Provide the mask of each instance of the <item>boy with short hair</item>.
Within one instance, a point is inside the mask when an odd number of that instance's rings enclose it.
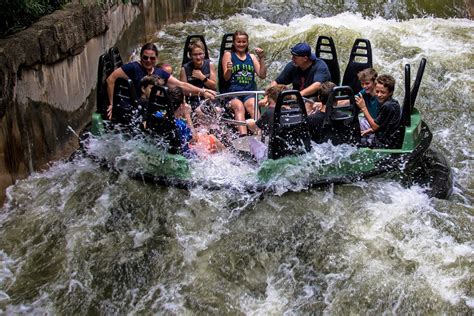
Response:
[[[255,121],[254,119],[247,119],[246,122],[247,126],[251,131],[255,133],[260,130],[263,130],[268,135],[273,126],[274,110],[279,95],[282,91],[286,89],[286,85],[276,85],[268,87],[265,91],[265,97],[267,101],[267,108],[259,119]]]
[[[397,100],[393,99],[393,94],[395,86],[395,79],[389,75],[380,75],[375,82],[375,94],[379,103],[381,104],[379,111],[375,119],[373,118],[368,109],[365,102],[356,102],[358,106],[370,125],[369,129],[362,131],[362,136],[366,136],[372,133],[375,135],[373,142],[369,145],[372,147],[393,147],[397,143],[399,124],[400,126],[400,115],[401,111],[400,106]]]
[[[357,75],[363,89],[355,96],[356,102],[361,103],[361,107],[366,106],[369,112],[373,118],[377,117],[380,105],[375,94],[375,82],[378,75],[376,71],[372,68],[366,68],[358,73]],[[370,126],[366,119],[362,117],[360,120],[360,125],[362,132],[370,128]]]

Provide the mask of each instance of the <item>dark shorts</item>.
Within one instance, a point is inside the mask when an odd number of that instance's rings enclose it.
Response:
[[[238,99],[243,103],[245,103],[248,99],[253,98],[254,98],[254,94],[250,95],[245,95],[232,98],[233,99]]]

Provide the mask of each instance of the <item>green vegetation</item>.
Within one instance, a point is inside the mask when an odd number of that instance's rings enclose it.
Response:
[[[2,38],[24,29],[30,26],[42,17],[51,13],[60,8],[65,4],[73,2],[73,0],[3,0],[4,3],[1,5],[0,16],[0,38]],[[99,4],[102,4],[110,2],[117,2],[117,0],[80,0],[79,3],[83,4],[95,1]],[[123,3],[127,3],[138,4],[138,1],[122,0]]]
[[[0,12],[0,37],[4,37],[26,28],[35,22],[41,17],[51,13],[70,1],[71,0],[3,0],[5,1]]]

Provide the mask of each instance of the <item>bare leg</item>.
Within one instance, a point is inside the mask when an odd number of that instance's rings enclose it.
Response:
[[[257,108],[257,117],[255,117],[255,112],[254,108],[255,104],[255,98],[250,98],[246,100],[244,106],[245,104],[245,107],[246,111],[250,114],[251,118],[257,120],[260,116],[260,114]]]
[[[241,121],[245,121],[245,109],[243,103],[238,99],[232,99],[230,102],[231,107],[234,113],[234,115],[235,119]],[[247,134],[247,130],[246,126],[239,126],[238,128],[240,136],[241,135],[245,135]]]

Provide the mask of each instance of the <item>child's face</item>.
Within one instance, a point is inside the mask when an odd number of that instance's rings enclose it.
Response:
[[[375,82],[371,80],[367,80],[369,81],[361,81],[361,87],[368,93],[373,92],[373,90],[375,87]]]
[[[377,83],[375,87],[375,94],[380,104],[382,104],[390,98],[392,94],[392,92],[389,92],[388,88],[383,85],[384,84],[379,84]]]
[[[243,52],[247,49],[248,45],[248,40],[247,36],[243,35],[239,35],[234,38],[234,46],[236,50],[236,51]]]

